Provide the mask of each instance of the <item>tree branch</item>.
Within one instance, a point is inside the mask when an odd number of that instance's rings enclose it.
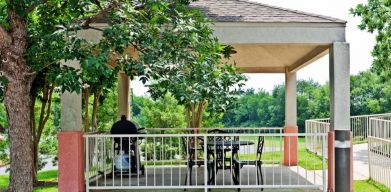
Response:
[[[84,29],[90,28],[90,24],[95,22],[102,18],[103,18],[111,11],[120,6],[120,3],[116,1],[110,4],[105,8],[101,9],[101,11],[97,14],[86,18],[81,20],[82,21],[80,26]]]
[[[44,4],[49,0],[42,0],[38,2],[31,5],[26,9],[26,13],[30,13],[31,12],[37,7],[42,4]]]

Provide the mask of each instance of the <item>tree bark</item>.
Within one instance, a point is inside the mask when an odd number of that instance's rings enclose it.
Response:
[[[34,74],[27,64],[26,52],[27,50],[27,27],[26,20],[18,15],[15,10],[9,9],[8,12],[8,18],[10,22],[10,29],[5,33],[3,27],[0,31],[0,39],[7,39],[6,43],[2,44],[0,47],[0,54],[2,59],[0,67],[3,72],[8,82],[5,88],[4,101],[6,108],[9,125],[10,153],[10,158],[11,162],[10,169],[10,176],[9,191],[24,192],[32,191],[33,183],[33,173],[32,169],[33,165],[32,150],[32,139],[30,103],[30,90],[34,78]],[[8,41],[10,39],[13,41]]]
[[[34,124],[33,139],[33,158],[34,162],[33,165],[33,169],[34,183],[38,182],[37,174],[39,167],[39,145],[42,134],[46,124],[49,119],[51,112],[52,98],[55,86],[54,84],[49,85],[49,82],[45,81],[45,83],[43,91],[43,97],[41,105],[41,109],[39,119],[38,130]]]
[[[89,105],[89,90],[87,87],[83,92],[83,98],[85,110],[83,119],[84,123],[84,132],[88,132],[89,130],[89,107],[88,109]]]
[[[32,95],[34,96],[31,96],[30,112],[31,126],[32,134],[34,137],[36,129],[35,118],[35,111],[36,95]],[[37,170],[35,162],[33,164],[33,183],[36,183],[37,181],[37,174],[36,170]],[[33,150],[31,156],[32,154],[33,159],[35,159],[34,148],[34,143],[33,141],[32,148]]]
[[[92,121],[91,119],[92,124],[92,128],[93,130],[91,131],[96,132],[97,130],[97,110],[99,106],[98,107],[100,97],[102,92],[102,88],[99,88],[94,94],[93,106],[92,113]]]

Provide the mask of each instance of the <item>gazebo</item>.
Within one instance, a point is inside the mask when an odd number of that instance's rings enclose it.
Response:
[[[351,173],[351,160],[350,112],[349,45],[345,38],[346,21],[325,16],[272,6],[245,0],[200,0],[191,4],[192,7],[201,9],[206,15],[215,22],[213,27],[215,34],[223,44],[228,44],[233,46],[237,52],[232,58],[245,73],[284,73],[286,85],[285,108],[285,133],[297,133],[296,72],[320,58],[328,54],[330,58],[330,83],[331,121],[328,142],[328,188],[333,191],[350,191],[352,178]],[[84,191],[84,177],[83,164],[84,160],[82,122],[82,95],[67,92],[62,94],[61,99],[62,110],[61,117],[61,131],[59,135],[59,191]],[[119,73],[118,104],[118,114],[129,114],[129,97],[130,79],[123,73]],[[79,35],[94,42],[100,38],[100,31],[92,30],[82,30]],[[297,146],[293,141],[285,151],[291,151],[293,155],[297,150]],[[79,67],[78,61],[65,62],[64,65]],[[288,164],[293,165],[297,164],[297,158],[290,158]],[[106,27],[107,23],[95,23],[95,27],[102,28]]]

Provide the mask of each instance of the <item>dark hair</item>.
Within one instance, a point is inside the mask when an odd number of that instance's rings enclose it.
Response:
[[[126,115],[121,115],[121,120],[126,120],[127,119]]]

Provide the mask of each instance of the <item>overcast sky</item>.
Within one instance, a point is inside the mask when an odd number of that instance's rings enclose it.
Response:
[[[360,3],[366,3],[366,0],[251,0],[258,2],[297,10],[329,16],[345,20],[347,21],[346,36],[347,40],[350,44],[350,55],[351,65],[350,74],[356,74],[361,71],[369,69],[372,62],[371,54],[370,54],[375,42],[375,36],[364,31],[360,31],[356,26],[360,23],[360,19],[349,14],[349,9]],[[322,84],[323,84],[329,80],[328,55],[327,55],[317,61],[298,71],[298,79],[312,79]],[[268,91],[272,90],[274,86],[284,82],[284,74],[250,74],[246,86],[247,88],[264,89]],[[132,81],[131,86],[135,95],[145,95],[147,89],[140,82]]]

